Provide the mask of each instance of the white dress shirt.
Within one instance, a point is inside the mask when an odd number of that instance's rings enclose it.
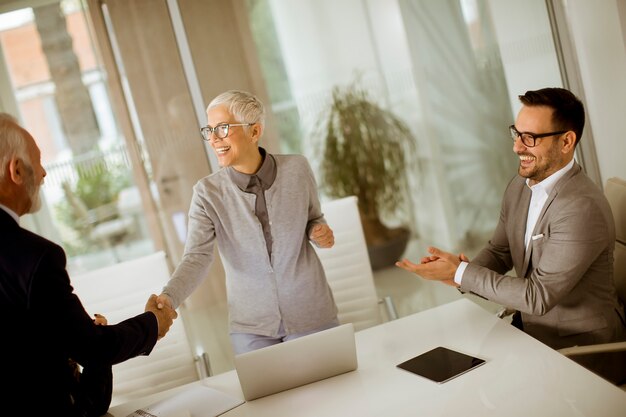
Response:
[[[574,158],[567,165],[554,173],[540,182],[532,186],[529,185],[529,179],[526,179],[526,184],[530,189],[532,193],[527,217],[525,237],[525,246],[527,249],[538,218],[547,200],[555,185],[574,165]],[[455,272],[454,281],[459,285],[461,285],[463,274],[468,264],[462,261]]]

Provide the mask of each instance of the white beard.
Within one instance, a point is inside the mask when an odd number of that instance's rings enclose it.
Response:
[[[40,210],[42,205],[40,195],[40,186],[34,186],[29,193],[29,196],[31,201],[31,205],[28,211],[28,213],[34,213]]]
[[[34,172],[32,167],[28,167],[28,171],[29,177],[26,182],[28,182],[27,187],[28,196],[31,204],[27,212],[31,214],[36,212],[40,210],[41,206],[40,190],[41,184],[35,185]]]

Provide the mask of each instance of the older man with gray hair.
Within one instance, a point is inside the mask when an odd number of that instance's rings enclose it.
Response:
[[[19,226],[20,216],[37,211],[39,207],[39,189],[47,173],[41,163],[41,153],[33,138],[11,115],[0,113],[0,293],[0,315],[3,319],[2,338],[0,345],[0,357],[4,358],[3,375],[5,382],[3,392],[4,407],[24,416],[45,415],[80,416],[99,416],[105,413],[111,401],[111,365],[139,355],[148,355],[158,339],[167,333],[177,313],[169,308],[157,308],[156,295],[150,296],[143,313],[112,326],[98,325],[86,312],[71,285],[66,269],[66,258],[63,249],[54,243]],[[75,361],[84,367],[82,374],[76,375]]]

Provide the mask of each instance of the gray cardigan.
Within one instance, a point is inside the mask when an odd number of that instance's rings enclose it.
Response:
[[[255,195],[243,191],[232,182],[226,169],[222,169],[200,180],[195,186],[189,214],[187,239],[183,259],[162,291],[169,296],[176,307],[193,292],[207,275],[213,259],[213,247],[216,241],[225,270],[230,326],[230,331],[270,336],[276,336],[282,319],[285,331],[289,334],[309,331],[331,322],[337,316],[337,309],[320,262],[308,238],[310,228],[316,223],[325,223],[318,198],[316,182],[307,160],[301,155],[274,155],[277,166],[277,177],[265,194],[273,241],[271,263],[267,251],[261,224],[255,214]]]

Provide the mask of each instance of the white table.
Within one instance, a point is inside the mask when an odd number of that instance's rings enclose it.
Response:
[[[356,417],[381,416],[449,416],[453,417],[480,416],[526,416],[569,417],[574,416],[607,417],[626,416],[626,393],[553,350],[501,320],[467,299],[457,301],[361,331],[356,334],[359,367],[356,371],[246,403],[224,414],[228,417],[241,416],[267,417],[298,416],[352,416]],[[397,364],[439,345],[486,359],[486,364],[443,384],[438,384],[397,368]],[[243,399],[235,370],[197,382]],[[124,417],[136,409],[184,388],[179,388],[111,408],[109,413],[116,417]]]

